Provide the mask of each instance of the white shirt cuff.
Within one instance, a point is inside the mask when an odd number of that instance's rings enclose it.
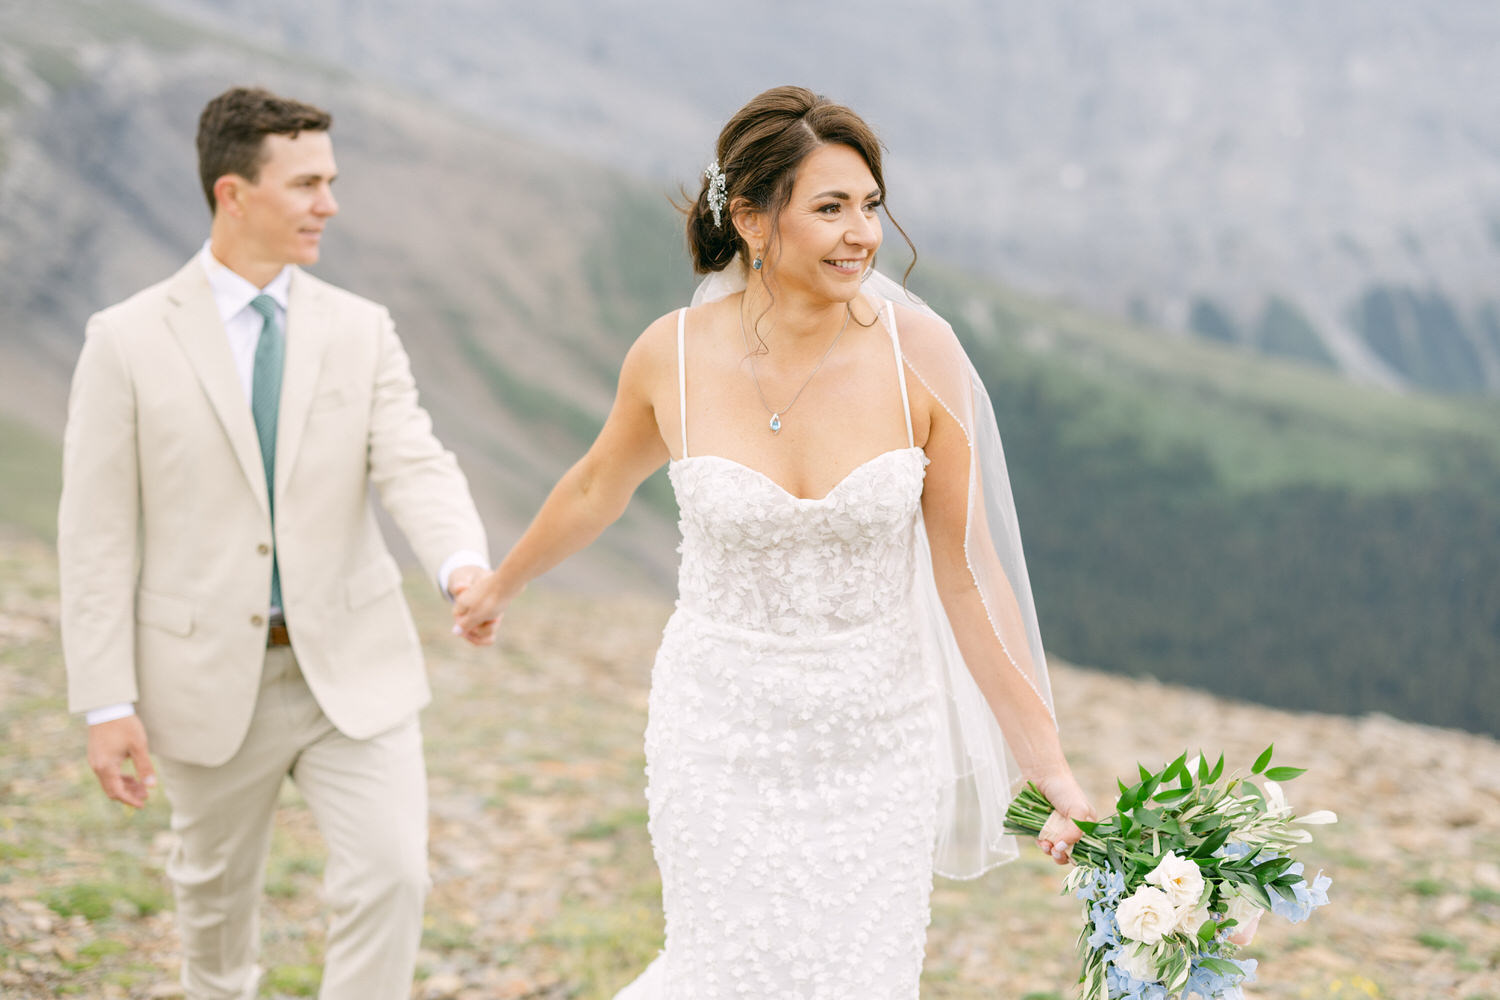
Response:
[[[487,572],[490,568],[488,561],[482,554],[469,550],[461,550],[449,556],[440,567],[438,578],[440,590],[451,601],[453,596],[448,589],[448,581],[453,571],[466,566],[476,566]]]
[[[86,723],[91,726],[128,717],[135,714],[133,703],[128,702],[94,709],[85,713]]]

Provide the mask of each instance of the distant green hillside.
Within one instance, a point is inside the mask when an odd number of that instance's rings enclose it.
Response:
[[[1070,660],[1293,708],[1346,712],[1382,711],[1411,719],[1493,733],[1500,728],[1500,407],[1369,390],[1320,372],[1136,328],[938,274],[929,274],[933,304],[954,320],[984,377],[1002,424],[1038,607],[1049,648]]]

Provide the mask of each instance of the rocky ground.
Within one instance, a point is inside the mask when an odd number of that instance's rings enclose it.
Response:
[[[501,1000],[610,997],[660,947],[659,889],[645,831],[641,747],[650,659],[667,607],[640,598],[588,601],[538,590],[513,609],[499,650],[473,651],[447,636],[443,605],[416,582],[410,590],[428,641],[436,701],[423,716],[431,775],[433,887],[414,997]],[[1333,808],[1342,822],[1322,829],[1307,857],[1333,875],[1333,903],[1303,925],[1268,919],[1250,953],[1262,963],[1248,998],[1500,999],[1500,746],[1492,740],[1375,717],[1345,718],[1276,711],[1057,664],[1055,685],[1068,751],[1087,788],[1104,804],[1116,776],[1199,747],[1243,765],[1273,739],[1278,761],[1311,768],[1287,789],[1299,809]],[[161,797],[138,814],[103,799],[83,760],[81,727],[64,710],[52,560],[42,546],[5,537],[0,552],[0,995],[17,1000],[46,997],[167,998],[180,996],[170,902],[160,871],[171,841]],[[1077,910],[1058,894],[1059,870],[1030,856],[977,882],[937,884],[923,997],[1057,1000],[1070,995]],[[322,947],[321,850],[310,816],[288,786],[277,825],[264,911],[264,997],[315,995]]]

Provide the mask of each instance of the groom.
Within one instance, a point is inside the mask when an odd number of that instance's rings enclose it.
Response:
[[[450,596],[464,590],[485,564],[486,538],[459,467],[433,434],[387,310],[311,276],[324,228],[337,210],[328,113],[257,89],[235,88],[211,100],[201,114],[197,142],[200,176],[212,213],[209,241],[177,274],[90,318],[70,397],[58,533],[63,637],[71,710],[88,714],[88,760],[108,796],[139,808],[160,771],[178,840],[168,864],[184,948],[183,981],[190,1000],[254,997],[257,989],[258,909],[278,791],[285,775],[297,783],[327,843],[326,892],[331,913],[322,1000],[376,1000],[409,996],[426,887],[426,786],[418,712],[430,699],[416,630],[402,595],[400,571],[382,541],[368,496],[372,485],[428,572]]]

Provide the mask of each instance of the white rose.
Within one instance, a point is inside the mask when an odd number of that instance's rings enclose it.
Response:
[[[1125,945],[1119,951],[1114,959],[1113,964],[1136,979],[1148,982],[1155,982],[1157,978],[1152,959],[1153,953],[1152,949]]]
[[[1177,918],[1175,909],[1167,895],[1159,889],[1148,886],[1141,886],[1128,898],[1119,904],[1116,917],[1122,936],[1149,945],[1154,945],[1175,928]]]
[[[1195,906],[1202,895],[1204,884],[1201,872],[1197,864],[1189,859],[1176,856],[1174,852],[1169,851],[1154,870],[1145,878],[1147,883],[1156,887],[1166,894],[1172,906],[1178,908]]]
[[[1207,904],[1196,907],[1178,907],[1176,911],[1176,929],[1190,935],[1196,935],[1210,915]]]

